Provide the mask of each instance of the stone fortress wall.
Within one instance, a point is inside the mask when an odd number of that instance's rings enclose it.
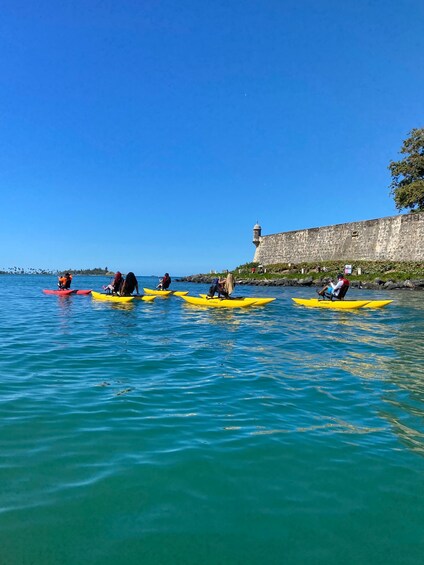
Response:
[[[358,260],[381,261],[385,260],[396,261],[424,261],[424,213],[413,213],[363,221],[279,233],[265,236],[261,236],[261,226],[255,224],[253,239],[256,249],[253,261],[263,264],[315,262],[330,260],[340,260],[349,261]]]

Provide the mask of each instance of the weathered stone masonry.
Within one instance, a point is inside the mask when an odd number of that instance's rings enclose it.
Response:
[[[262,264],[312,262],[331,260],[359,260],[424,261],[424,213],[413,213],[357,222],[279,233],[265,236],[261,236],[261,227],[257,224],[254,228],[253,242],[256,246],[254,261]]]

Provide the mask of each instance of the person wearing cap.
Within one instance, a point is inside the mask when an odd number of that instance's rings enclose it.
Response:
[[[331,279],[328,284],[329,285],[324,286],[320,291],[317,291],[319,295],[324,297],[329,295],[332,298],[343,298],[349,286],[349,281],[345,278],[343,274],[337,274],[337,281],[335,284]],[[347,289],[341,294],[343,288]]]

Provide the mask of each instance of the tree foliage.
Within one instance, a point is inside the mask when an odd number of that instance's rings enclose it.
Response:
[[[390,186],[397,210],[408,209],[412,211],[424,211],[424,128],[414,129],[409,133],[409,137],[404,142],[400,152],[405,157],[398,161],[390,161],[389,168],[392,178]]]

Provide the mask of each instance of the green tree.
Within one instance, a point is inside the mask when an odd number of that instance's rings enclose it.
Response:
[[[392,178],[390,186],[397,210],[408,209],[414,212],[419,211],[424,211],[424,128],[419,129],[414,129],[409,133],[409,137],[404,142],[400,153],[406,157],[398,161],[390,161],[389,168]]]

